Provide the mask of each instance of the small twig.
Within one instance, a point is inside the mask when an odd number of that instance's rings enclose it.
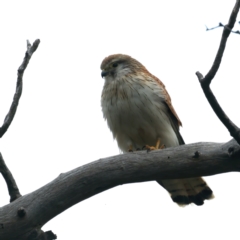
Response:
[[[211,68],[205,77],[199,72],[195,72],[198,78],[205,95],[212,108],[218,117],[229,131],[232,137],[234,137],[236,141],[240,144],[240,130],[228,117],[223,110],[219,104],[210,88],[210,85],[212,80],[215,76],[218,70],[221,63],[221,61],[225,48],[227,40],[236,21],[236,19],[240,6],[240,0],[238,0],[235,5],[232,11],[228,24],[224,28],[219,48],[217,53],[213,64]]]
[[[10,171],[6,165],[4,161],[1,152],[0,154],[0,171],[4,178],[7,184],[8,190],[10,197],[10,203],[18,198],[22,196],[21,195],[18,188],[16,183]]]
[[[224,27],[225,26],[221,23],[219,23],[219,25],[215,27],[209,28],[205,25],[206,29],[206,31],[214,30],[215,29],[220,27]]]
[[[225,25],[220,22],[218,26],[210,28],[208,28],[205,24],[206,30],[207,31],[213,30],[220,27],[228,28],[229,29],[227,25],[225,26],[223,26]],[[231,32],[236,34],[240,34],[240,31],[238,30],[234,31],[230,29]]]
[[[199,151],[194,152],[194,155],[191,157],[197,159],[198,157],[199,159],[200,155]]]
[[[27,50],[24,57],[23,62],[19,68],[18,70],[18,74],[16,87],[16,91],[9,111],[4,120],[4,122],[1,128],[0,129],[0,138],[5,134],[9,127],[15,115],[22,92],[22,78],[25,70],[33,53],[35,52],[38,47],[40,40],[38,39],[31,45],[28,40],[27,43]]]

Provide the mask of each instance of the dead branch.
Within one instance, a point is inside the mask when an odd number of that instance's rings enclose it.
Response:
[[[29,194],[18,198],[9,204],[0,208],[0,239],[36,240],[45,239],[56,239],[56,235],[51,232],[42,232],[41,227],[53,218],[73,205],[108,189],[124,184],[165,179],[187,178],[212,175],[222,173],[236,171],[240,171],[240,135],[238,127],[231,122],[221,108],[210,89],[210,84],[216,73],[220,65],[227,39],[233,27],[240,5],[240,0],[238,0],[232,12],[228,25],[224,29],[219,49],[212,67],[204,79],[200,72],[196,72],[204,92],[215,112],[229,130],[234,139],[226,143],[197,143],[148,152],[144,151],[128,153],[98,160],[75,169],[66,173],[61,174],[56,179],[37,190]],[[22,75],[32,54],[27,51],[24,61],[18,71],[18,80],[17,88],[13,103],[1,130],[4,134],[11,123],[16,111],[22,88]],[[35,41],[36,47],[40,44]]]
[[[0,129],[0,138],[5,134],[9,127],[15,115],[22,92],[22,80],[24,72],[30,60],[32,55],[36,50],[37,49],[40,42],[40,40],[36,40],[32,46],[27,40],[27,50],[24,57],[23,62],[19,68],[18,71],[16,90],[10,109],[4,120],[4,122],[1,128]],[[0,171],[4,178],[6,182],[8,189],[10,197],[10,202],[13,201],[18,198],[22,196],[21,195],[18,188],[13,176],[4,161],[0,152]]]
[[[8,190],[10,197],[10,202],[14,201],[15,200],[20,197],[21,197],[21,195],[18,188],[16,183],[10,171],[6,165],[4,161],[1,152],[0,155],[0,171],[4,178],[6,182],[8,189]]]
[[[240,0],[238,0],[235,5],[230,16],[228,24],[224,28],[219,48],[217,53],[213,64],[211,68],[204,78],[200,72],[196,72],[196,74],[198,78],[205,95],[208,101],[215,113],[221,121],[229,131],[231,136],[235,138],[238,143],[240,144],[240,130],[228,117],[223,110],[219,104],[212,91],[210,87],[211,82],[212,80],[215,76],[218,70],[221,63],[221,61],[225,48],[227,40],[236,21],[236,19],[240,6]]]
[[[240,156],[234,155],[234,151],[238,151],[239,146],[235,140],[232,140],[226,144],[218,143],[197,143],[148,152],[144,151],[123,154],[99,160],[85,165],[68,172],[60,174],[56,179],[39,189],[31,193],[21,197],[10,204],[0,208],[0,225],[3,227],[0,230],[0,239],[27,239],[32,232],[38,233],[43,225],[51,219],[73,205],[108,189],[124,184],[155,180],[156,179],[167,179],[184,178],[213,175],[215,174],[240,170]],[[20,212],[25,214],[18,214]]]
[[[35,52],[38,47],[40,40],[36,40],[32,46],[27,40],[27,50],[23,62],[19,68],[18,73],[16,91],[9,111],[4,120],[4,122],[0,130],[0,138],[4,135],[8,129],[15,115],[18,105],[22,92],[22,78],[25,70],[33,53]],[[6,182],[8,189],[10,197],[10,202],[11,202],[21,197],[19,190],[13,176],[5,163],[0,152],[0,171],[4,178]],[[27,239],[31,240],[38,239],[52,240],[58,237],[50,231],[44,232],[40,229],[33,229],[28,235]],[[4,219],[11,211],[11,206],[8,213],[4,213],[2,221],[0,223],[0,235],[5,232],[8,223],[6,224]],[[15,218],[20,219],[25,217],[26,212],[24,207],[20,207],[16,213]],[[11,234],[4,237],[0,239],[26,239],[26,238],[22,236],[22,231],[17,238],[11,236]],[[14,231],[11,228],[7,230]],[[14,223],[14,218],[13,221]]]
[[[16,91],[9,111],[4,120],[4,122],[1,128],[0,129],[0,138],[5,134],[9,127],[15,115],[22,92],[22,78],[25,70],[28,64],[30,59],[31,59],[32,55],[36,50],[37,49],[40,42],[40,40],[38,39],[31,45],[28,40],[27,43],[27,50],[24,57],[23,62],[19,68],[18,70],[18,74],[16,87]]]

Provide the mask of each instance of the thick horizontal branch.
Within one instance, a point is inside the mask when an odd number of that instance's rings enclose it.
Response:
[[[148,152],[144,151],[123,154],[95,161],[73,170],[62,174],[56,179],[39,189],[31,193],[21,197],[0,209],[0,239],[28,239],[27,237],[34,232],[39,232],[40,228],[47,222],[54,217],[73,205],[88,198],[106,190],[123,184],[147,181],[151,181],[157,179],[167,179],[184,178],[202,176],[206,176],[215,174],[240,170],[239,146],[235,140],[232,140],[226,144],[218,143],[198,143]]]

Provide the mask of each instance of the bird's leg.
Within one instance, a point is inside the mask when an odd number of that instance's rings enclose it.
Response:
[[[167,147],[163,144],[159,147],[159,149],[163,149]]]
[[[159,137],[158,140],[157,140],[155,149],[159,149],[160,143],[161,142]]]
[[[164,144],[160,145],[161,141],[160,138],[158,138],[155,146],[152,146],[146,145],[142,148],[145,149],[148,151],[159,149],[164,149],[165,147],[165,145]]]
[[[128,151],[129,152],[133,152],[133,148],[132,143],[130,146],[129,144]]]

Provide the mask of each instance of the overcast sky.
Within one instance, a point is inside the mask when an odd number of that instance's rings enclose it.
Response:
[[[22,194],[30,193],[56,178],[59,174],[101,158],[119,154],[119,150],[102,116],[100,104],[101,93],[104,81],[101,77],[100,65],[103,58],[111,54],[120,53],[127,54],[137,59],[153,74],[162,80],[171,96],[173,104],[183,124],[181,132],[186,143],[203,142],[225,142],[231,139],[228,132],[214,114],[204,96],[195,74],[196,70],[206,75],[214,59],[220,40],[222,29],[206,32],[205,24],[209,27],[217,26],[220,21],[226,25],[235,1],[204,0],[200,1],[127,0],[117,1],[110,0],[68,1],[34,1],[17,0],[0,2],[1,39],[0,44],[0,121],[3,121],[11,103],[15,89],[17,72],[26,51],[26,38],[32,42],[38,38],[42,41],[34,54],[24,75],[23,93],[17,113],[11,126],[6,134],[1,140],[1,152],[16,180]],[[215,200],[207,201],[200,207],[193,205],[182,208],[173,203],[167,192],[155,182],[123,185],[109,190],[75,205],[46,224],[42,230],[52,230],[60,240],[73,239],[102,239],[106,240],[139,239],[174,239],[183,240],[222,239],[239,239],[239,223],[235,218],[239,211],[240,194],[239,189],[240,173],[229,173],[205,178],[215,194]],[[230,118],[240,126],[240,117],[238,109],[239,87],[240,35],[232,34],[229,39],[221,67],[212,83],[212,88],[218,100]],[[9,199],[5,182],[0,178],[1,206],[7,204]]]

